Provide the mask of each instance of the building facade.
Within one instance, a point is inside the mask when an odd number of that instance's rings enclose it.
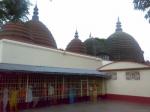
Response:
[[[149,77],[150,70],[150,66],[144,64],[133,62],[113,62],[109,64],[107,64],[99,68],[100,71],[104,71],[109,73],[111,76],[109,80],[107,80],[107,90],[106,95],[107,93],[107,98],[110,99],[120,100],[133,102],[146,104],[150,104],[150,92],[149,85],[150,75]]]
[[[32,20],[25,22],[9,22],[2,26],[0,33],[0,109],[4,111],[8,110],[9,111],[26,108],[32,108],[42,106],[49,106],[54,104],[67,103],[71,103],[91,100],[95,102],[97,100],[101,97],[111,99],[127,100],[148,103],[150,103],[150,92],[148,86],[148,82],[150,79],[149,75],[150,71],[150,66],[142,64],[144,60],[142,51],[137,42],[130,36],[122,31],[120,22],[118,19],[116,32],[108,38],[108,42],[110,46],[109,49],[106,47],[107,43],[105,39],[98,39],[97,48],[93,47],[91,48],[95,49],[92,56],[87,53],[86,45],[79,38],[77,30],[74,39],[70,42],[65,50],[61,50],[57,49],[57,46],[54,38],[52,34],[48,29],[39,19],[38,14],[38,10],[37,5],[34,9]],[[87,42],[93,45],[94,39],[90,38]],[[125,53],[127,51],[131,51],[129,54]],[[118,33],[122,35],[118,38]],[[131,61],[129,62],[122,62],[124,61]],[[96,48],[98,51],[96,54]],[[99,47],[99,42],[101,44]]]
[[[30,108],[42,106],[49,106],[54,104],[67,103],[71,103],[85,101],[89,101],[95,94],[96,99],[105,95],[106,93],[106,80],[109,76],[104,72],[99,72],[95,69],[102,65],[100,58],[93,57],[65,51],[44,47],[15,41],[3,39],[0,42],[0,50],[1,54],[0,59],[0,78],[1,76],[0,85],[0,91],[1,105],[3,104],[4,90],[7,89],[8,93],[7,109],[9,110],[10,103],[15,101],[14,106],[16,105],[20,109],[26,108]],[[11,95],[16,92],[17,96],[11,100]],[[96,94],[94,92],[96,90]]]

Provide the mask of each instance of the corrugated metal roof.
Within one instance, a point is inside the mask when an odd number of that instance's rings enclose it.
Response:
[[[108,74],[104,72],[100,72],[96,70],[81,69],[73,68],[66,68],[54,67],[38,66],[28,65],[14,64],[0,63],[0,71],[11,71],[26,72],[41,73],[51,74],[55,74],[70,75],[83,75],[102,77],[106,78],[110,76]]]

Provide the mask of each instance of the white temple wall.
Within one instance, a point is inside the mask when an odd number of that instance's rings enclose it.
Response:
[[[107,94],[123,95],[136,96],[146,97],[150,97],[150,70],[138,70],[140,73],[140,80],[126,80],[126,71],[117,71],[117,80],[113,80],[111,79],[107,80]]]
[[[29,65],[42,66],[57,67],[72,68],[91,69],[95,69],[101,66],[102,64],[101,60],[102,59],[89,56],[77,54],[59,50],[48,48],[43,47],[29,44],[27,44],[19,42],[7,40],[3,39],[5,40],[1,40],[2,49],[0,45],[1,52],[2,51],[1,56],[2,54],[0,62],[3,63],[22,64]]]

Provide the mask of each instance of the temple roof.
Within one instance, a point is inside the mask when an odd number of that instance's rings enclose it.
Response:
[[[28,33],[29,32],[31,37],[35,44],[38,44],[44,46],[55,48],[57,48],[56,42],[55,41],[51,33],[47,27],[40,21],[39,20],[38,11],[37,4],[34,9],[33,16],[32,15],[32,20],[26,22],[26,24],[25,24],[28,29]]]
[[[76,30],[75,34],[74,38],[75,37],[72,41],[71,39],[71,42],[67,45],[66,50],[72,52],[85,54],[86,53],[86,49],[84,44],[79,38],[78,33]]]
[[[56,42],[55,41],[51,33],[47,27],[41,22],[39,20],[38,14],[38,10],[37,6],[35,6],[33,15],[32,20],[25,22],[26,23],[19,21],[15,22],[11,22],[7,23],[6,24],[2,26],[2,28],[0,32],[0,39],[8,39],[22,42],[27,43],[35,44],[38,45],[47,47],[56,48],[57,48]]]
[[[130,35],[122,31],[121,24],[120,20],[119,22],[118,20],[116,27],[117,27],[115,33],[114,33],[108,37],[107,42],[108,47],[109,49],[110,59],[114,61],[131,61],[140,62],[144,62],[143,53],[143,52],[140,47],[137,41]]]
[[[18,22],[12,22],[6,23],[6,24],[2,26],[2,28],[0,32],[0,39],[6,39],[18,41],[28,43],[33,43],[29,33],[28,34],[28,30],[25,26],[25,23],[24,23],[20,21]]]
[[[58,76],[58,74],[61,75],[77,75],[88,76],[92,76],[101,77],[108,78],[109,76],[108,74],[104,72],[100,72],[96,70],[79,69],[75,68],[68,68],[52,67],[40,66],[26,65],[16,64],[12,64],[0,63],[0,71],[5,71],[9,72],[7,71],[16,72],[31,73],[41,73],[51,75],[57,74]]]

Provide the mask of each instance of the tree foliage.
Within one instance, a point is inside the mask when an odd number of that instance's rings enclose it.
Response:
[[[150,0],[133,0],[134,6],[134,8],[138,10],[145,11],[146,12],[145,17],[145,18],[149,20],[149,24],[150,22]]]
[[[87,54],[95,56],[99,56],[99,54],[106,53],[108,54],[108,49],[106,43],[106,39],[102,39],[95,37],[97,38],[90,38],[85,41],[84,42],[85,45],[87,50]]]
[[[0,3],[0,23],[2,24],[8,21],[17,21],[19,20],[24,21],[28,19],[27,16],[29,13],[29,6],[31,5],[29,1],[30,0],[1,0]]]

